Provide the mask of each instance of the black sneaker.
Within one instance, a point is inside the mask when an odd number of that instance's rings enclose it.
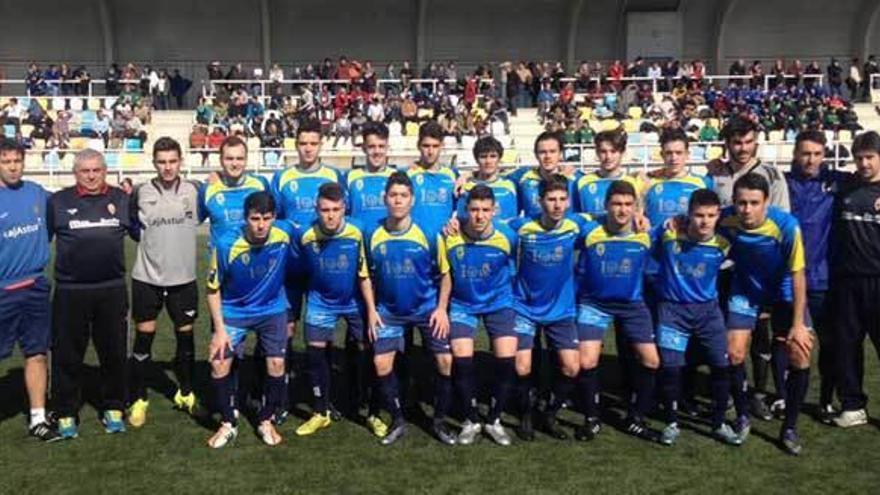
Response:
[[[438,440],[447,445],[456,445],[457,441],[457,435],[444,421],[434,421],[432,430]]]
[[[535,436],[533,424],[532,412],[527,412],[522,415],[519,424],[516,429],[516,433],[520,440],[530,442],[535,440]]]
[[[579,441],[590,441],[596,438],[602,427],[601,423],[598,418],[588,418],[583,425],[580,425],[575,428],[574,434],[574,438]]]
[[[658,435],[648,427],[644,419],[635,417],[628,417],[625,421],[624,430],[628,433],[639,438],[651,441],[659,441]]]
[[[558,420],[555,414],[547,413],[543,414],[542,429],[550,436],[558,440],[567,440],[569,437],[567,433],[559,426]]]
[[[388,446],[394,444],[403,437],[406,431],[406,422],[402,421],[395,421],[391,426],[388,432],[384,437],[380,439],[380,444],[384,446]]]
[[[28,432],[30,436],[46,443],[50,443],[64,439],[59,432],[47,422],[44,421],[31,427]]]
[[[825,404],[819,406],[819,410],[817,415],[817,419],[823,424],[831,426],[834,425],[834,419],[839,413],[834,408],[831,404]]]

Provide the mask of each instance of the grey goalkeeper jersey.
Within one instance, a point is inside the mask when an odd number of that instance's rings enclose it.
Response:
[[[772,164],[766,164],[759,161],[755,165],[738,171],[734,171],[732,165],[728,162],[721,163],[717,169],[709,171],[709,175],[714,181],[714,190],[719,195],[723,208],[733,204],[733,186],[736,180],[748,173],[755,173],[762,176],[768,181],[770,189],[770,204],[790,213],[790,199],[786,180],[782,172]]]
[[[196,280],[197,227],[200,223],[198,208],[199,185],[192,181],[179,179],[177,184],[169,189],[165,189],[157,178],[135,187],[131,203],[131,211],[136,226],[140,227],[140,241],[137,247],[135,263],[132,272],[132,279],[160,287],[168,287],[186,284]]]

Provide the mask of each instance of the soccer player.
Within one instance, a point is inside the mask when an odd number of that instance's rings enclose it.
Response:
[[[385,185],[389,176],[395,171],[396,167],[388,165],[389,137],[388,127],[381,123],[368,123],[364,128],[362,135],[363,141],[362,148],[366,156],[366,165],[364,169],[351,170],[347,175],[345,180],[347,193],[347,215],[358,220],[363,227],[372,229],[379,221],[385,217],[387,212],[384,200]]]
[[[219,428],[207,442],[210,448],[221,448],[234,441],[238,434],[237,419],[235,408],[236,383],[231,374],[234,357],[242,358],[246,336],[252,332],[257,335],[268,375],[264,383],[264,401],[258,415],[258,433],[264,443],[273,447],[283,441],[272,422],[272,417],[282,404],[285,387],[284,371],[287,340],[287,302],[284,287],[290,240],[289,231],[275,225],[276,207],[273,196],[265,190],[253,193],[246,198],[243,207],[245,226],[226,232],[213,246],[207,285],[207,302],[214,328],[209,350],[212,384],[221,421]]]
[[[656,227],[654,233],[654,256],[659,257],[657,339],[661,360],[659,386],[663,402],[666,425],[659,439],[663,445],[673,445],[680,434],[677,413],[681,392],[681,372],[690,345],[697,345],[711,368],[711,384],[713,407],[711,428],[713,437],[726,444],[741,445],[741,439],[724,420],[730,392],[725,321],[718,301],[717,282],[718,274],[730,248],[729,242],[715,231],[721,214],[720,201],[716,193],[708,189],[699,189],[690,196],[687,221],[681,228]]]
[[[876,349],[880,352],[880,318],[877,306],[880,299],[880,136],[872,130],[856,137],[851,148],[857,170],[848,180],[841,182],[835,203],[832,242],[832,262],[831,305],[834,309],[833,318],[837,377],[842,411],[834,420],[837,425],[844,428],[867,424],[868,418],[866,410],[867,397],[863,391],[863,344],[866,334],[870,336]]]
[[[157,326],[156,321],[163,307],[167,310],[175,331],[176,343],[176,372],[179,384],[173,400],[175,406],[192,414],[197,403],[192,385],[195,363],[193,324],[197,317],[198,291],[196,280],[196,248],[199,219],[198,205],[199,185],[181,178],[182,153],[180,145],[173,138],[161,137],[153,144],[153,162],[158,176],[134,188],[131,201],[132,224],[141,231],[132,274],[132,317],[137,325],[130,364],[131,378],[129,386],[132,401],[128,417],[129,423],[136,428],[145,425],[149,405],[144,377],[152,363],[151,352]]]
[[[541,182],[539,193],[542,211],[538,218],[518,218],[511,221],[510,226],[517,234],[517,273],[514,285],[515,330],[518,338],[516,360],[517,392],[521,417],[516,434],[524,441],[534,440],[532,417],[536,397],[532,388],[532,349],[541,332],[549,342],[549,347],[557,352],[560,372],[554,381],[552,397],[543,417],[544,429],[555,438],[563,440],[569,435],[557,424],[556,414],[573,390],[578,372],[578,342],[574,319],[575,313],[574,300],[575,290],[574,269],[576,240],[581,233],[581,222],[567,213],[570,207],[570,182],[564,175],[555,174]]]
[[[478,168],[476,174],[463,184],[461,190],[461,197],[458,203],[458,217],[466,219],[468,211],[468,194],[476,186],[482,184],[488,186],[493,192],[496,211],[492,219],[507,222],[519,215],[516,184],[508,178],[501,176],[500,171],[500,164],[504,149],[500,142],[493,137],[487,136],[477,140],[473,148],[473,156],[477,160]]]
[[[310,435],[331,425],[329,397],[331,388],[331,361],[335,330],[338,320],[344,320],[347,328],[346,339],[346,356],[346,368],[350,390],[349,396],[352,416],[356,416],[365,395],[365,380],[372,368],[371,357],[366,346],[363,305],[358,290],[362,279],[368,278],[365,256],[363,234],[360,228],[345,217],[345,199],[342,187],[336,183],[326,183],[319,188],[316,208],[318,217],[314,223],[306,228],[298,228],[294,233],[291,245],[293,262],[307,279],[305,317],[305,335],[308,372],[314,403],[312,417],[295,430],[298,436]],[[387,432],[387,426],[379,419],[377,409],[373,408],[367,418],[367,424],[376,436],[383,437]]]
[[[418,143],[420,156],[416,163],[406,171],[413,183],[415,198],[415,205],[412,211],[413,221],[427,234],[433,237],[440,233],[452,216],[455,210],[455,183],[459,173],[455,169],[440,164],[440,158],[443,148],[443,130],[436,121],[428,121],[419,128]]]
[[[451,378],[452,358],[448,337],[449,328],[448,305],[452,282],[443,242],[438,235],[431,235],[415,222],[411,214],[414,202],[414,185],[408,174],[396,171],[387,180],[385,196],[388,217],[367,237],[366,252],[371,281],[374,285],[375,302],[365,296],[368,318],[368,332],[374,348],[374,359],[379,389],[392,419],[390,430],[381,440],[382,445],[390,445],[398,441],[405,433],[406,427],[401,408],[397,379],[394,370],[395,354],[404,352],[404,334],[416,328],[420,331],[424,344],[435,357],[436,373],[433,431],[440,441],[448,445],[456,444],[456,436],[444,422],[453,396]]]
[[[532,168],[521,167],[507,175],[516,184],[520,210],[526,218],[534,218],[541,215],[543,210],[540,199],[540,184],[545,180],[556,174],[561,174],[569,180],[569,212],[574,210],[572,203],[576,197],[575,190],[575,185],[580,176],[579,172],[568,172],[563,165],[563,139],[559,134],[547,131],[540,134],[536,139],[534,146],[534,152],[539,166]]]
[[[804,249],[797,220],[790,214],[769,204],[769,185],[764,177],[757,174],[745,174],[734,185],[735,214],[722,219],[722,233],[732,242],[731,257],[735,264],[728,305],[727,333],[729,358],[732,372],[734,405],[738,416],[733,428],[744,442],[750,430],[748,397],[744,363],[752,331],[756,325],[760,309],[766,306],[771,308],[771,323],[774,333],[773,346],[783,346],[790,360],[784,384],[785,390],[785,416],[780,434],[780,441],[783,451],[797,456],[803,448],[796,430],[797,417],[808,387],[810,358],[813,342],[806,302],[806,286]]]
[[[635,188],[628,182],[614,181],[608,189],[606,203],[606,215],[586,223],[578,243],[580,251],[577,269],[577,335],[580,366],[580,389],[585,411],[585,424],[575,432],[578,440],[592,440],[601,429],[599,418],[599,378],[597,372],[605,330],[612,324],[623,337],[623,344],[630,348],[638,363],[626,364],[633,367],[634,389],[625,423],[627,432],[640,437],[653,438],[645,420],[653,401],[656,371],[660,363],[654,336],[651,315],[643,299],[643,274],[651,249],[651,238],[649,232],[635,232],[634,221],[638,198]]]
[[[90,337],[93,342],[100,362],[102,422],[107,433],[124,433],[125,374],[128,307],[125,274],[124,238],[130,230],[129,196],[119,188],[109,186],[106,182],[107,167],[102,153],[91,149],[86,149],[77,153],[74,160],[75,185],[56,192],[49,201],[47,224],[50,238],[56,237],[55,278],[56,282],[52,308],[52,395],[58,417],[58,432],[65,440],[77,437],[77,412],[79,408],[80,384],[85,353]]]
[[[689,145],[687,135],[680,129],[664,130],[660,137],[661,155],[664,164],[662,168],[649,175],[649,181],[643,198],[644,206],[644,212],[653,227],[662,225],[665,221],[677,215],[687,214],[690,195],[696,190],[706,188],[712,188],[712,182],[710,178],[690,173],[687,168],[689,157]]]
[[[50,426],[46,416],[46,396],[48,377],[48,353],[50,337],[49,284],[45,274],[45,268],[49,260],[49,246],[46,222],[46,208],[49,195],[43,188],[34,182],[23,180],[25,150],[11,140],[1,140],[0,145],[0,234],[4,240],[0,245],[0,360],[9,357],[17,340],[24,358],[24,378],[29,404],[28,430],[30,435],[45,442],[60,440],[60,435]]]
[[[466,419],[458,436],[458,443],[464,445],[472,444],[483,428],[479,420],[475,388],[476,375],[474,359],[474,340],[480,321],[490,337],[495,357],[491,409],[484,429],[498,445],[509,445],[512,441],[499,420],[516,378],[515,358],[517,349],[517,336],[514,330],[513,289],[517,241],[516,236],[503,222],[493,223],[497,208],[493,191],[487,184],[478,184],[469,190],[467,198],[467,218],[459,233],[444,237],[445,249],[452,276],[452,288],[450,308],[450,338],[453,356],[453,382],[464,409]]]
[[[626,151],[627,135],[622,129],[599,132],[594,139],[595,150],[599,163],[599,168],[594,172],[582,176],[577,182],[577,210],[595,217],[605,213],[605,202],[608,188],[615,180],[621,180],[631,183],[639,193],[644,186],[639,178],[626,174],[621,165],[623,156]]]

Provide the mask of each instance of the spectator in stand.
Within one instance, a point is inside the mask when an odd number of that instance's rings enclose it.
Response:
[[[615,60],[613,64],[609,67],[607,75],[609,80],[611,84],[614,89],[619,91],[622,87],[622,81],[621,81],[624,76],[624,67],[620,60]]]
[[[729,71],[729,75],[734,76],[745,76],[748,70],[745,63],[744,59],[739,59],[730,65]]]
[[[843,70],[836,58],[832,58],[830,64],[827,69],[828,79],[828,84],[831,95],[842,96],[843,76]]]
[[[28,67],[25,77],[25,82],[28,94],[32,96],[40,96],[46,94],[47,89],[45,81],[42,73],[37,65],[32,62]]]
[[[784,61],[781,59],[776,59],[776,60],[770,74],[774,77],[770,79],[769,89],[775,89],[780,86],[785,86],[785,71]]]
[[[93,129],[98,138],[102,139],[105,148],[109,147],[109,143],[111,128],[111,120],[106,110],[101,109],[97,113],[95,122],[93,126]]]
[[[105,93],[109,96],[115,96],[119,94],[119,89],[120,69],[116,63],[112,63],[108,68],[104,75],[105,83]]]
[[[860,63],[858,58],[853,58],[849,70],[849,74],[846,80],[846,84],[850,93],[850,100],[854,102],[858,99],[860,89],[862,85],[862,75],[860,72]]]
[[[367,116],[370,121],[379,123],[385,121],[385,109],[381,101],[381,96],[377,94],[372,96],[371,101],[367,109]]]
[[[755,90],[763,87],[764,83],[764,77],[765,75],[762,63],[758,60],[755,60],[750,68],[749,75],[753,77],[750,81],[750,85],[751,89]]]
[[[210,149],[207,126],[199,124],[194,125],[189,138],[190,148],[193,150]],[[209,162],[209,153],[206,151],[201,151],[202,161],[201,166],[207,166]]]
[[[46,92],[51,96],[58,96],[60,92],[59,84],[60,86],[61,73],[57,66],[53,64],[51,64],[44,74],[44,79],[46,82]]]
[[[192,81],[183,77],[180,73],[179,69],[175,69],[173,75],[170,79],[170,94],[174,99],[178,109],[182,109],[184,106],[184,98],[186,94],[192,86]]]
[[[338,116],[334,122],[332,132],[334,136],[333,147],[336,148],[341,140],[345,143],[351,143],[352,131],[352,124],[347,111],[346,112]]]
[[[170,107],[170,79],[166,69],[161,69],[158,74],[158,78],[155,91],[154,100],[155,108],[161,110],[168,110]]]

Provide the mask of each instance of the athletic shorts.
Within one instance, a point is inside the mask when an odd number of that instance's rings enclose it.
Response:
[[[169,316],[175,328],[179,328],[193,325],[198,315],[198,287],[196,281],[177,286],[165,287],[158,286],[132,279],[132,318],[137,323],[156,320],[163,308],[167,309]]]
[[[305,316],[304,329],[304,337],[306,342],[333,342],[337,321],[342,318],[346,323],[346,341],[351,342],[362,343],[365,339],[365,325],[363,313],[357,310],[340,312],[324,309],[307,307]]]
[[[447,354],[452,352],[448,338],[440,339],[433,336],[429,321],[429,316],[423,315],[404,317],[399,317],[380,313],[384,325],[377,330],[377,338],[373,345],[374,353],[378,355],[393,352],[405,352],[405,334],[416,328],[420,332],[423,344],[432,354]]]
[[[613,302],[579,301],[577,309],[577,332],[579,341],[603,341],[605,331],[613,324],[616,330],[621,333],[627,343],[632,344],[639,344],[654,343],[653,325],[650,312],[646,304],[640,301],[632,302]]]
[[[514,330],[518,338],[518,351],[533,349],[535,340],[538,336],[538,332],[544,333],[549,344],[549,348],[559,351],[577,349],[578,343],[577,332],[575,327],[574,320],[570,318],[552,322],[537,322],[523,315],[517,314],[514,320]]]
[[[226,330],[232,342],[233,352],[236,357],[240,359],[244,357],[246,337],[251,331],[257,335],[259,349],[264,356],[269,357],[283,358],[286,354],[287,342],[287,317],[286,312],[257,318],[235,319],[224,319]]]
[[[47,353],[51,338],[51,316],[49,298],[49,283],[46,278],[41,276],[35,279],[33,284],[12,290],[0,289],[0,360],[10,356],[16,341],[22,353],[26,357]]]
[[[511,308],[505,308],[492,312],[476,314],[468,312],[464,309],[453,304],[449,313],[451,325],[450,334],[450,340],[465,338],[474,339],[476,335],[478,325],[481,320],[489,336],[493,340],[500,337],[516,337],[517,334],[514,329],[514,321],[516,314]]]
[[[770,305],[762,304],[749,298],[748,296],[733,292],[728,301],[727,330],[754,330],[760,314],[769,306],[771,319],[771,325],[774,335],[786,335],[790,329],[793,321],[793,302],[779,301]],[[812,329],[812,322],[809,309],[805,308],[804,323],[806,327]]]
[[[718,302],[694,303],[659,302],[658,306],[657,343],[660,352],[662,365],[668,367],[685,366],[685,355],[690,344],[696,344],[709,366],[721,368],[728,365],[726,330],[724,318]]]

